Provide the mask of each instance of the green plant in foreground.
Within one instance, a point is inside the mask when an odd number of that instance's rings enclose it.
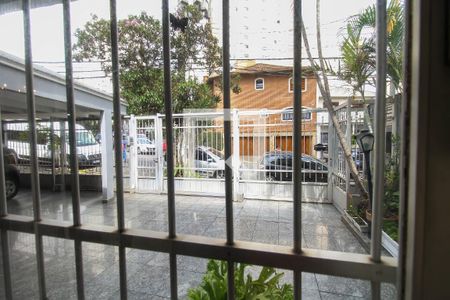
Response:
[[[274,268],[268,267],[263,267],[257,279],[255,279],[245,270],[249,265],[237,263],[235,269],[235,299],[252,299],[256,300],[273,299],[293,299],[293,289],[291,284],[280,284],[280,280],[284,275],[284,273],[278,273]],[[199,286],[188,291],[188,298],[194,300],[223,300],[227,299],[227,263],[223,261],[210,260],[207,266],[207,270]]]

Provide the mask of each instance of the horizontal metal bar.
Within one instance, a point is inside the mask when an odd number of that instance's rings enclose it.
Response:
[[[245,263],[298,271],[367,280],[394,283],[396,279],[396,259],[384,256],[379,263],[372,262],[370,255],[302,248],[302,253],[294,253],[292,247],[241,241],[236,241],[234,245],[227,245],[226,240],[199,236],[185,235],[180,235],[172,239],[168,238],[168,234],[164,232],[155,232],[146,230],[128,229],[121,233],[115,227],[99,225],[83,225],[75,228],[71,223],[51,220],[44,220],[36,224],[41,235],[116,246],[122,245],[129,248],[170,253],[181,255],[211,259],[228,260]],[[15,215],[8,215],[0,219],[0,228],[12,231],[34,233],[33,218]]]

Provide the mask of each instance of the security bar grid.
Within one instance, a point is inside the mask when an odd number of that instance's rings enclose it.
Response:
[[[42,236],[48,236],[74,240],[76,252],[78,299],[84,299],[83,286],[83,270],[79,265],[82,258],[82,242],[91,242],[119,246],[120,286],[121,299],[127,299],[126,263],[125,248],[131,248],[164,252],[170,254],[170,269],[171,299],[177,299],[177,282],[176,255],[183,255],[224,260],[228,262],[228,299],[234,299],[234,262],[271,266],[294,271],[294,291],[295,299],[301,299],[301,272],[307,272],[369,280],[372,281],[372,298],[380,299],[380,282],[395,283],[397,266],[394,259],[380,256],[381,208],[381,198],[375,198],[372,246],[372,256],[366,255],[307,249],[301,247],[301,172],[295,172],[301,169],[301,88],[300,81],[294,80],[294,133],[294,178],[294,248],[239,241],[235,241],[233,235],[233,202],[232,168],[228,163],[225,168],[227,240],[222,240],[196,236],[175,235],[175,204],[173,146],[173,125],[171,100],[169,24],[168,20],[169,12],[168,0],[163,0],[163,37],[164,57],[166,129],[167,145],[167,169],[169,234],[144,230],[134,230],[125,228],[121,141],[121,124],[117,30],[116,1],[110,0],[114,104],[114,121],[116,168],[116,191],[118,227],[85,225],[80,223],[78,206],[80,201],[78,189],[71,192],[74,209],[74,223],[41,220],[40,202],[35,105],[33,86],[33,66],[31,53],[30,8],[29,0],[23,0],[23,8],[28,114],[30,133],[30,149],[34,218],[7,214],[5,194],[1,193],[1,216],[0,221],[5,288],[7,298],[11,299],[11,270],[9,261],[8,238],[7,231],[16,231],[35,234],[40,299],[46,299],[44,259],[42,245]],[[228,160],[232,156],[229,91],[230,81],[229,51],[229,0],[223,0],[223,89],[225,114],[224,129],[225,156]],[[66,60],[68,109],[69,119],[70,149],[75,150],[75,109],[74,105],[70,45],[70,1],[64,0],[64,17]],[[294,78],[301,78],[301,0],[296,0],[294,4],[294,27],[295,41]],[[383,129],[384,113],[380,113],[384,106],[385,56],[379,55],[377,63],[378,69],[376,124],[378,129]],[[379,0],[377,7],[378,40],[385,36],[385,19],[386,1]],[[71,159],[72,181],[78,177],[76,156]],[[382,192],[382,181],[376,179],[375,184],[376,193]],[[383,145],[385,136],[377,133],[377,145]],[[384,52],[383,43],[378,43],[378,53]],[[375,159],[381,160],[378,151]],[[0,175],[0,181],[4,182],[4,177]],[[381,152],[383,147],[378,146]]]

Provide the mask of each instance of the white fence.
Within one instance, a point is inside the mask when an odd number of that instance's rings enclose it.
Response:
[[[288,110],[241,111],[233,110],[231,114],[232,118],[232,144],[233,187],[236,199],[249,198],[279,200],[292,200],[292,119],[288,117],[292,112]],[[173,119],[175,175],[175,189],[178,194],[193,194],[215,196],[223,196],[225,192],[224,187],[224,177],[225,161],[223,153],[223,112],[200,112],[194,113],[175,114]],[[129,135],[128,155],[125,166],[128,170],[124,172],[126,187],[131,191],[144,193],[149,192],[164,193],[166,189],[166,147],[164,115],[131,117],[128,121]],[[314,202],[331,202],[327,195],[328,175],[328,164],[310,155],[302,155],[303,177],[303,200]],[[316,126],[314,111],[305,109],[304,118],[304,129],[303,152],[313,154]]]
[[[341,210],[347,209],[347,205],[348,193],[352,193],[351,189],[352,189],[353,182],[350,177],[350,172],[346,162],[344,152],[339,142],[335,128],[330,124],[329,148],[330,164],[330,185],[333,201],[337,208]],[[338,120],[340,128],[345,135],[348,147],[351,149],[352,157],[362,177],[365,168],[363,155],[358,146],[355,139],[352,137],[359,133],[361,130],[366,128],[366,124],[364,114],[364,108],[361,106],[348,107],[346,103],[335,108],[335,115]]]

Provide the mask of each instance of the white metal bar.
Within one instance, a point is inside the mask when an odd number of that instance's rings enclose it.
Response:
[[[261,265],[290,270],[366,280],[394,283],[396,279],[397,260],[390,257],[383,257],[379,263],[373,262],[370,255],[330,251],[314,249],[305,249],[300,253],[293,253],[292,247],[251,242],[240,241],[231,246],[226,244],[226,240],[206,237],[187,235],[179,235],[174,239],[168,238],[167,233],[145,230],[129,229],[122,233],[118,232],[114,226],[90,225],[83,225],[79,227],[73,227],[71,222],[63,222],[52,220],[44,220],[37,223],[38,229],[43,235],[68,239],[76,239],[86,242],[100,243],[115,246],[121,244],[128,248],[147,250],[196,257],[207,258],[246,263],[250,264]],[[14,215],[10,215],[0,218],[0,229],[31,233],[36,232],[32,217]]]
[[[351,115],[351,100],[350,96],[347,100],[346,115],[346,136],[347,144],[350,150],[352,149],[351,146],[352,141],[351,132],[351,126],[352,122]],[[346,177],[345,175],[346,184],[345,189],[347,194],[351,192],[350,189],[350,165],[346,161],[345,168],[346,172],[345,173]]]
[[[234,195],[233,198],[235,201],[241,199],[239,187],[240,175],[240,164],[241,166],[240,157],[240,143],[239,120],[239,116],[238,112],[235,108],[233,111],[233,118],[232,123],[233,133],[232,137],[233,141],[233,166],[234,164],[233,173],[233,191]]]

